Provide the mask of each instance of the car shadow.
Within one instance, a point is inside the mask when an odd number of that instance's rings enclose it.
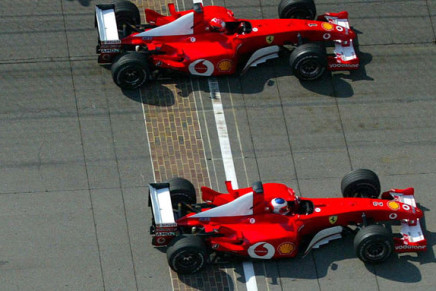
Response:
[[[87,7],[89,6],[92,1],[93,0],[66,0],[71,2],[76,1],[81,5]]]
[[[198,273],[187,275],[177,274],[178,279],[185,284],[192,288],[196,290],[230,290],[228,291],[238,290],[234,281],[231,275],[224,271],[232,268],[231,264],[217,264],[213,265],[207,265],[204,270]]]
[[[354,96],[354,90],[348,81],[355,82],[363,80],[370,81],[374,80],[366,74],[365,66],[371,62],[372,56],[368,53],[360,52],[361,64],[359,70],[348,72],[326,72],[321,79],[314,81],[300,81],[294,77],[288,64],[289,52],[284,51],[279,58],[271,60],[250,69],[243,75],[222,76],[216,78],[220,84],[220,91],[223,93],[233,93],[249,95],[262,93],[266,86],[278,86],[278,78],[286,77],[293,78],[289,80],[290,86],[301,86],[307,90],[320,95],[336,98],[348,98]],[[187,97],[191,95],[194,90],[192,83],[198,83],[200,90],[210,94],[207,84],[207,78],[194,76],[188,76],[185,74],[174,72],[166,73],[155,77],[156,79],[150,82],[138,90],[122,90],[123,94],[134,101],[156,106],[173,106],[177,97]],[[175,85],[176,92],[167,88],[171,85]]]

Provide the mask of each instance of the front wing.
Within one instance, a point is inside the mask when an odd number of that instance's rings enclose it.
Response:
[[[394,246],[395,252],[399,253],[412,252],[423,252],[427,250],[427,241],[423,233],[420,223],[420,219],[412,220],[405,219],[401,221],[401,230],[400,232],[402,236],[401,238],[394,238]],[[416,208],[416,203],[414,195],[414,188],[408,188],[406,189],[391,189],[390,191],[383,193],[383,198],[393,199],[396,201],[404,203],[401,207],[412,207],[412,210]],[[395,216],[395,213],[391,214]]]

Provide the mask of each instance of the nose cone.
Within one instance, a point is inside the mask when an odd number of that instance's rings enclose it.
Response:
[[[415,208],[416,212],[416,217],[418,218],[422,218],[424,213],[423,212],[423,211],[418,208]]]
[[[351,28],[349,31],[349,35],[350,39],[354,39],[358,36],[357,35]]]

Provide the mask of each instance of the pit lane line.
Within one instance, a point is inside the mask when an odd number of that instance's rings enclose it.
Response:
[[[223,163],[225,172],[226,180],[232,182],[232,186],[237,189],[238,187],[237,179],[235,169],[230,143],[223,107],[221,100],[221,95],[218,82],[215,78],[209,78],[208,83],[211,101],[213,106],[216,128],[217,128],[219,141]],[[245,261],[242,263],[245,279],[246,287],[248,291],[258,291],[253,263],[249,261]]]

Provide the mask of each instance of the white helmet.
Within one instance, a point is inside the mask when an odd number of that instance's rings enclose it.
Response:
[[[288,203],[282,198],[275,198],[271,200],[271,204],[273,213],[285,215],[289,213]]]

